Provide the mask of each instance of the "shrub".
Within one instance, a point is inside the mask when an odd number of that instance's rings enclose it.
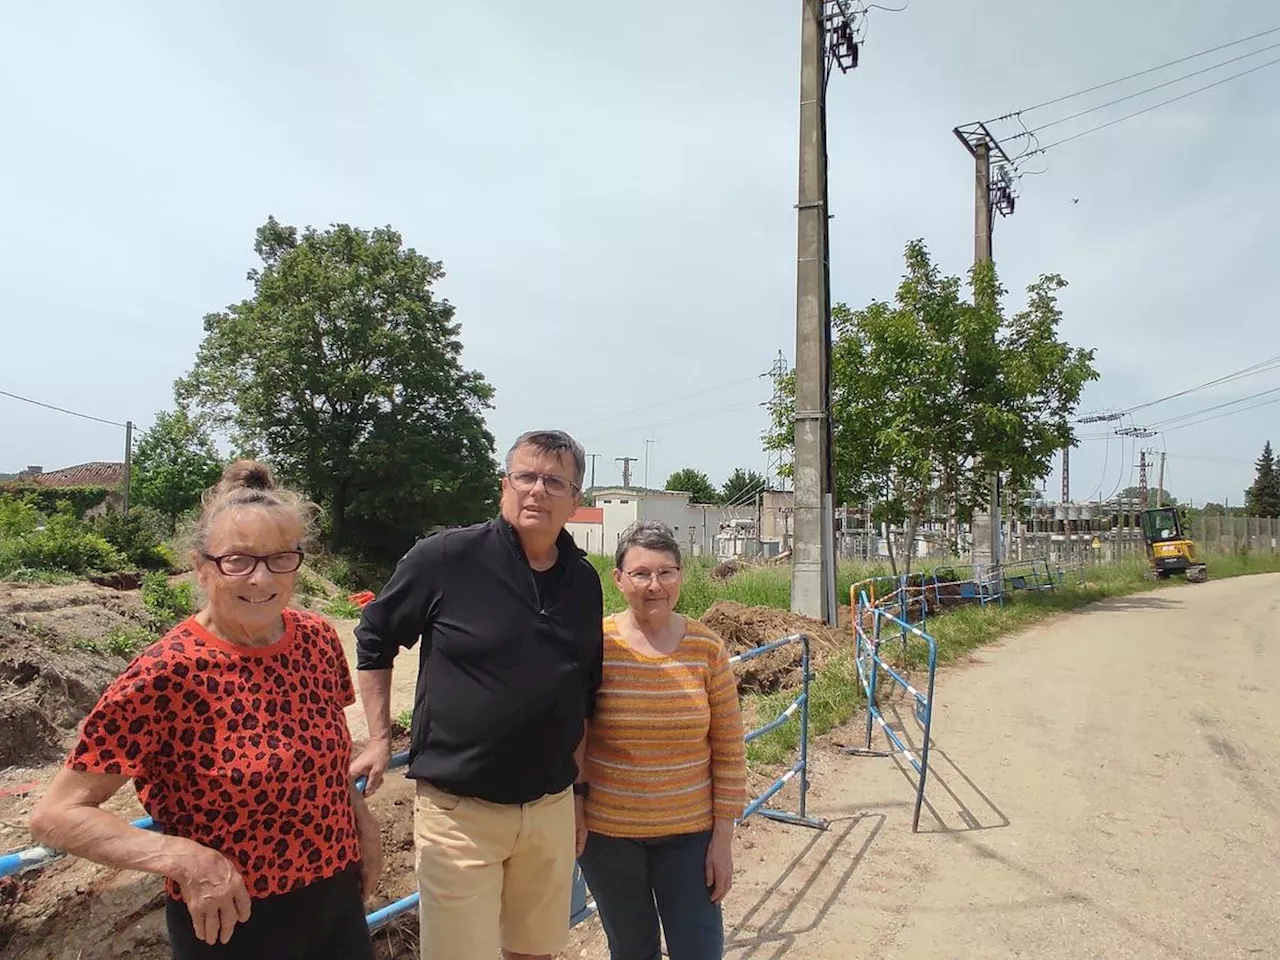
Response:
[[[36,531],[40,525],[42,518],[38,509],[29,503],[11,496],[2,496],[0,500],[0,539],[11,539],[26,536]]]
[[[163,572],[153,572],[144,576],[142,584],[142,596],[144,605],[158,630],[166,631],[195,612],[196,607],[193,588],[191,582],[171,583]]]
[[[55,487],[26,483],[12,483],[5,486],[7,493],[27,502],[46,515],[58,512],[62,503],[68,504],[70,512],[77,518],[82,517],[85,512],[101,504],[112,492],[106,488],[98,486],[64,487]]]
[[[0,573],[8,573],[19,568],[39,570],[59,570],[80,574],[92,571],[108,572],[122,569],[127,563],[123,554],[99,534],[93,532],[70,512],[65,502],[58,512],[48,517],[43,527],[0,542]]]
[[[167,570],[171,568],[172,554],[164,544],[166,521],[159,513],[145,508],[138,508],[126,515],[117,511],[111,511],[90,521],[90,527],[118,549],[134,567],[146,570]]]

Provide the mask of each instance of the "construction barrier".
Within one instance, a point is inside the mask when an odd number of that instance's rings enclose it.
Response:
[[[806,812],[809,726],[808,715],[811,674],[810,639],[806,634],[795,634],[730,657],[731,665],[747,661],[795,643],[802,644],[802,690],[777,717],[745,735],[745,741],[749,742],[774,730],[799,715],[800,731],[799,756],[796,763],[759,796],[748,803],[737,822],[741,823],[756,813],[769,819],[819,829],[827,829],[827,821],[808,816]],[[61,852],[42,846],[32,846],[0,857],[0,878],[39,869],[65,856]],[[369,913],[366,918],[370,930],[376,929],[417,908],[420,894],[414,893]],[[571,927],[583,922],[596,912],[580,870],[575,863],[571,909]],[[793,813],[764,807],[766,803],[796,777],[799,777],[798,809]],[[409,753],[405,751],[392,756],[390,770],[408,765]],[[146,830],[158,829],[151,816],[132,821],[133,826]],[[357,789],[364,790],[364,777],[356,781]]]
[[[913,832],[917,832],[927,779],[937,655],[937,642],[922,629],[879,607],[873,606],[866,594],[861,594],[857,607],[857,615],[853,618],[856,640],[855,665],[867,699],[866,747],[845,747],[842,752],[857,756],[904,756],[918,774],[912,825]],[[922,728],[922,740],[918,758],[884,717],[877,700],[882,675],[887,676],[912,699],[914,717]],[[903,637],[905,655],[908,638],[923,640],[927,646],[927,692],[923,693],[879,655],[886,625]],[[874,725],[880,726],[894,750],[890,751],[873,751],[871,747]],[[871,617],[872,629],[870,639],[864,626],[864,616]]]

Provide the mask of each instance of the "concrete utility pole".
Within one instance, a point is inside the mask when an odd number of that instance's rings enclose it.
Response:
[[[1143,510],[1147,509],[1149,502],[1148,475],[1147,453],[1144,449],[1140,454],[1139,475],[1139,507]]]
[[[602,455],[595,453],[587,454],[587,457],[591,460],[590,478],[590,485],[589,489],[594,489],[595,485],[595,470],[596,460]]]
[[[1161,451],[1156,496],[1156,507],[1160,508],[1162,504],[1163,488],[1166,458],[1167,454]]]
[[[797,247],[794,501],[794,531],[791,592],[791,611],[835,623],[837,608],[835,594],[834,515],[830,417],[830,317],[826,127],[826,86],[829,62],[846,72],[857,66],[859,44],[852,19],[858,14],[843,0],[802,0]]]
[[[630,464],[637,461],[639,458],[631,457],[615,458],[615,462],[622,462],[622,482],[624,488],[630,488],[631,484],[631,473]]]
[[[644,440],[645,447],[644,462],[644,488],[649,489],[649,455],[651,446],[656,442],[652,437]]]
[[[1070,502],[1070,486],[1069,463],[1069,448],[1062,448],[1062,477],[1061,482],[1062,486],[1061,501],[1064,505]]]
[[[1008,216],[1013,213],[1016,201],[1009,172],[1011,161],[999,143],[982,122],[953,128],[953,132],[975,160],[974,265],[990,262],[993,258],[992,231],[992,211]],[[1002,559],[1002,538],[1000,500],[1000,477],[998,472],[990,475],[987,509],[975,509],[972,522],[973,560],[975,564],[999,566]],[[992,156],[1001,162],[994,185],[992,181]]]

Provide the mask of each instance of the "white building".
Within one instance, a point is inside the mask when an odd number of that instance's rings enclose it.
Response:
[[[565,526],[578,544],[589,553],[612,554],[624,530],[638,519],[656,520],[670,526],[683,551],[693,555],[713,555],[716,551],[716,538],[731,521],[754,512],[754,507],[727,509],[718,506],[690,503],[690,493],[639,488],[609,487],[590,490],[596,506],[579,508]]]

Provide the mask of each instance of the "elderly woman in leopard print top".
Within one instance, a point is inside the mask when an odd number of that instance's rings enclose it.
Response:
[[[32,816],[31,831],[44,844],[99,863],[160,874],[166,881],[166,917],[175,958],[372,958],[362,899],[372,893],[382,867],[378,826],[350,778],[351,743],[343,710],[355,697],[343,650],[333,627],[317,616],[287,608],[312,517],[303,500],[275,486],[268,468],[251,460],[230,465],[220,484],[209,492],[195,535],[194,564],[207,605],[137,657],[103,695],[85,721],[71,754]],[[146,832],[99,808],[129,780],[160,830]]]

